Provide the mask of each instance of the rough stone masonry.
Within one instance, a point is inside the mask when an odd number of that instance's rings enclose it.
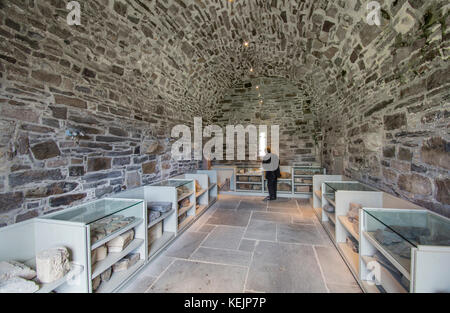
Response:
[[[68,11],[64,0],[0,0],[0,227],[157,180],[198,167],[194,161],[175,162],[170,158],[171,126],[178,124],[192,125],[194,116],[203,116],[204,123],[236,121],[236,112],[244,112],[242,124],[256,120],[279,121],[284,132],[283,146],[290,161],[299,157],[323,159],[329,172],[336,172],[342,167],[346,175],[444,214],[450,216],[449,179],[450,160],[449,115],[449,1],[429,0],[380,0],[382,25],[366,24],[366,1],[362,0],[201,0],[97,0],[81,1],[81,26],[70,26],[65,22]],[[280,93],[280,99],[272,99],[269,111],[258,113],[241,102],[233,106],[234,95],[261,78],[269,90],[273,86],[289,86],[293,92]],[[85,135],[76,142],[65,135],[67,129],[81,130]]]

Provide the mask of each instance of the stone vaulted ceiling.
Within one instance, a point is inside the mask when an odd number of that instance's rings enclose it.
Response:
[[[136,37],[136,46],[122,47],[129,62],[139,69],[160,93],[165,93],[170,98],[200,103],[204,109],[203,114],[207,115],[217,101],[232,84],[249,77],[268,76],[280,76],[288,78],[311,95],[313,110],[318,115],[329,106],[349,96],[346,92],[349,86],[365,82],[378,69],[378,65],[384,58],[392,58],[392,51],[385,48],[394,44],[396,40],[405,41],[409,33],[419,30],[426,22],[421,10],[425,3],[439,5],[438,1],[405,0],[401,1],[380,1],[383,7],[382,26],[371,26],[366,23],[366,1],[358,0],[232,0],[192,0],[146,1],[142,0],[98,1],[100,6],[107,5],[118,13],[118,19],[128,20],[129,29],[121,29],[118,35]],[[97,8],[89,3],[92,10]]]

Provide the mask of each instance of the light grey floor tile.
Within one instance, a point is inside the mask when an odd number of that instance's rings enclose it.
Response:
[[[206,247],[226,249],[232,249],[237,250],[239,246],[241,240],[244,233],[245,228],[239,227],[217,226],[209,235],[207,239],[203,242],[202,246]]]
[[[214,225],[206,224],[204,225],[198,229],[198,232],[203,232],[208,233],[212,231],[216,226]]]
[[[355,280],[353,276],[339,253],[335,248],[331,247],[314,247],[317,253],[319,260],[321,266],[325,277],[326,282],[331,284],[350,285],[354,284]]]
[[[164,255],[166,256],[180,258],[189,258],[191,254],[195,251],[207,235],[207,233],[193,232],[185,232],[178,238],[176,240],[169,248]]]
[[[242,240],[238,249],[238,250],[242,251],[253,252],[256,246],[257,241],[256,240],[242,239]]]
[[[319,245],[324,244],[324,241],[320,234],[315,225],[301,224],[278,224],[277,231],[277,240],[281,242],[292,243],[308,244],[315,245]]]
[[[236,200],[220,200],[216,205],[217,209],[235,210],[238,206],[240,201]]]
[[[269,206],[267,210],[269,212],[274,212],[290,214],[299,214],[299,210],[294,206],[271,206],[271,204],[269,204]]]
[[[362,291],[358,284],[356,283],[350,285],[328,284],[327,285],[327,286],[330,291],[330,293],[362,293]]]
[[[140,275],[139,275],[136,280],[131,282],[128,286],[119,292],[122,293],[145,293],[148,289],[153,283],[156,279],[155,277]]]
[[[245,267],[226,265],[221,265],[181,260],[176,260],[155,284],[150,288],[149,292],[168,293],[238,293],[243,291],[244,284],[247,271]]]
[[[237,209],[238,210],[242,210],[261,211],[266,211],[267,207],[267,205],[265,202],[261,201],[252,200],[250,201],[246,200],[242,200],[239,205]]]
[[[191,257],[190,259],[200,261],[225,264],[229,265],[233,265],[248,266],[251,260],[252,253],[248,252],[240,251],[208,248],[204,247],[200,247]]]
[[[297,203],[295,199],[285,198],[277,198],[277,200],[273,201],[268,201],[268,206],[271,208],[297,208]]]
[[[207,223],[215,225],[226,225],[233,226],[246,227],[250,218],[251,212],[249,211],[241,211],[221,210],[217,210],[209,219]]]
[[[322,279],[321,273],[312,247],[280,243],[264,242],[260,242],[255,250],[253,260],[250,267],[246,288],[248,290],[255,290],[267,292],[282,293],[308,292],[310,293],[327,292],[325,285]]]
[[[292,219],[290,214],[281,213],[269,212],[254,212],[251,218],[256,220],[260,220],[273,222],[286,223],[290,223]]]
[[[276,239],[276,224],[272,222],[265,221],[252,219],[249,224],[244,236],[245,239],[251,239],[262,240],[275,241]]]
[[[145,276],[157,277],[176,259],[172,257],[168,257],[164,255],[159,255],[155,258],[148,264],[145,267],[141,272],[141,274]]]

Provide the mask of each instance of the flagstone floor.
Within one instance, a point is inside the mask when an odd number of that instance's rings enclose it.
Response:
[[[261,197],[246,197],[221,195],[220,200],[164,251],[141,271],[122,291],[128,293],[156,292],[161,293],[242,293],[263,292],[286,293],[327,293],[332,292],[359,293],[361,290],[336,249],[320,224],[309,203],[301,199],[282,199],[272,202],[263,202]]]

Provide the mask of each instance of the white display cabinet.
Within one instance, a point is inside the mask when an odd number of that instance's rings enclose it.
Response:
[[[262,193],[264,192],[264,174],[262,168],[256,167],[242,167],[240,166],[235,168],[235,174],[234,172],[235,180],[235,185],[234,190],[237,192]]]
[[[343,257],[356,279],[359,277],[359,257],[358,252],[355,252],[349,242],[354,242],[357,248],[359,244],[359,234],[352,225],[347,216],[350,207],[350,203],[358,204],[362,206],[373,205],[377,205],[381,203],[383,198],[383,192],[379,191],[355,181],[337,181],[333,182],[322,182],[322,224]],[[326,208],[333,209],[333,212]]]
[[[148,238],[147,244],[148,250],[148,260],[153,259],[160,252],[176,237],[178,228],[177,217],[178,208],[177,205],[177,192],[176,187],[170,186],[143,186],[118,193],[114,197],[128,199],[140,199],[144,201],[147,215],[148,216],[149,213],[147,208],[149,203],[158,202],[164,202],[171,203],[172,206],[171,210],[165,213],[161,214],[161,216],[154,220],[150,220],[147,218],[147,230],[149,230],[157,225],[157,224],[162,223],[162,236],[155,239]]]
[[[361,235],[360,252],[360,278],[367,290],[374,292],[389,292],[398,293],[409,292],[413,293],[450,292],[450,273],[448,269],[450,262],[450,220],[433,212],[418,207],[405,201],[401,203],[395,199],[385,199],[383,208],[364,208],[360,213],[360,231]]]
[[[106,198],[50,214],[37,219],[35,226],[36,241],[37,245],[65,246],[70,250],[73,262],[80,264],[86,269],[79,285],[67,284],[61,287],[61,292],[93,292],[92,280],[95,279],[123,258],[132,253],[139,253],[139,260],[125,271],[114,272],[108,281],[103,281],[95,292],[106,293],[114,292],[121,287],[144,263],[147,256],[146,241],[147,243],[147,233],[146,229],[147,221],[146,209],[143,201],[126,199]],[[90,259],[94,250],[106,244],[117,237],[132,229],[134,230],[134,239],[120,252],[109,252],[104,260],[96,262]],[[103,238],[90,238],[94,232],[93,228],[96,223],[106,219],[119,219],[124,222],[122,226],[110,229],[110,232],[105,232]]]
[[[348,180],[345,176],[341,175],[314,175],[313,178],[313,198],[312,205],[316,214],[320,221],[322,220],[322,184],[325,182],[341,181]]]
[[[194,180],[195,196],[195,200],[196,204],[195,209],[195,215],[198,216],[200,215],[210,206],[209,201],[209,178],[207,174],[193,173],[187,173],[172,178],[174,179],[187,180]]]
[[[326,173],[326,169],[319,166],[315,166],[313,165],[309,166],[303,165],[304,166],[297,165],[292,166],[293,187],[293,191],[294,195],[301,195],[312,196],[313,192],[313,175],[321,175]]]
[[[277,179],[277,195],[280,196],[292,196],[293,194],[293,184],[292,167],[290,166],[280,166],[280,170],[282,177]],[[267,178],[266,180],[265,177],[264,178],[264,192],[268,194]],[[264,172],[263,175],[264,176]]]
[[[218,174],[216,170],[197,170],[198,175],[199,174],[206,174],[208,177],[208,205],[210,206],[214,204],[217,201],[218,197]]]
[[[40,283],[36,277],[33,281],[40,287],[35,293],[66,292],[87,292],[88,286],[86,277],[87,260],[84,258],[85,254],[81,252],[83,242],[86,238],[86,233],[82,231],[71,231],[62,233],[59,237],[48,238],[38,230],[42,228],[38,219],[33,219],[9,226],[0,228],[0,261],[15,261],[26,265],[35,270],[36,270],[36,255],[40,252],[44,250],[61,246],[65,247],[69,250],[71,270],[65,276],[51,283]],[[81,236],[73,238],[73,235]]]
[[[195,184],[194,179],[178,179],[172,178],[166,181],[152,185],[153,186],[157,186],[161,184],[166,185],[168,184],[176,187],[177,193],[177,204],[178,232],[184,231],[187,227],[193,223],[196,216],[196,203]],[[188,205],[184,205],[183,202],[186,199],[190,200]]]

